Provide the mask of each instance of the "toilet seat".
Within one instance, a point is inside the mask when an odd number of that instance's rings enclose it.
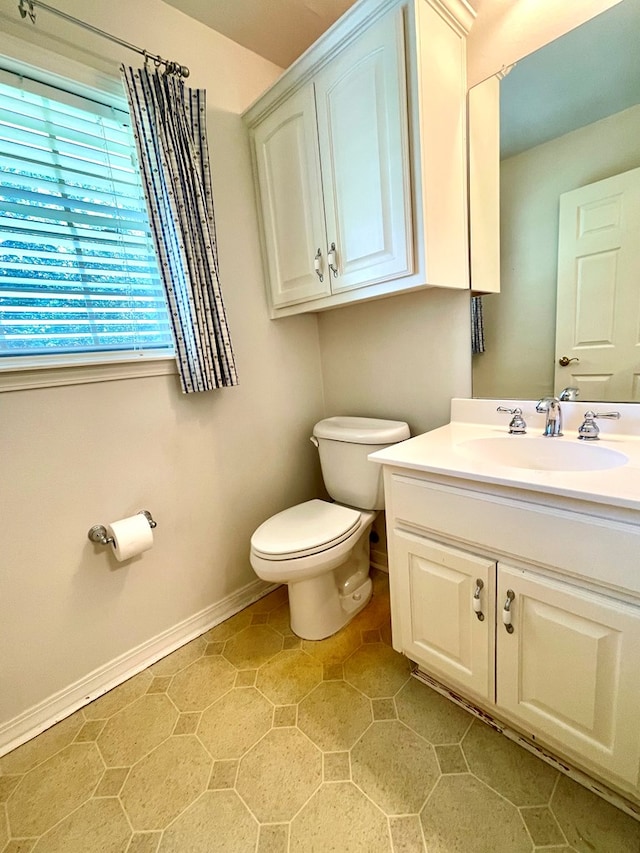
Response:
[[[256,530],[251,539],[251,549],[255,555],[265,560],[289,560],[313,555],[338,545],[347,539],[359,528],[361,521],[361,514],[358,510],[325,501],[314,499],[287,509],[268,519]]]

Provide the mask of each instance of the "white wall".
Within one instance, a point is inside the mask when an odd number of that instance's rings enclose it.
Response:
[[[554,382],[556,288],[559,195],[565,192],[640,166],[640,105],[629,109],[524,152],[501,163],[501,293],[483,299],[485,326],[486,352],[473,358],[473,396],[537,399],[552,391]]]
[[[406,420],[415,435],[449,422],[450,401],[453,396],[470,396],[470,348],[469,293],[431,289],[339,309],[319,315],[319,324],[327,414],[345,413]]]
[[[13,729],[5,724],[84,677],[256,580],[248,559],[249,537],[259,522],[277,510],[319,492],[317,459],[308,438],[312,423],[324,414],[317,323],[313,315],[271,323],[266,312],[247,137],[239,113],[273,81],[279,69],[157,0],[118,0],[97,4],[67,0],[58,6],[134,43],[191,66],[193,84],[207,88],[213,179],[222,282],[240,380],[239,387],[184,397],[174,375],[0,394],[0,650],[0,736],[10,740]],[[137,57],[38,10],[38,25],[20,22],[14,0],[0,0],[0,28],[117,73],[116,59],[137,62]],[[105,549],[87,541],[88,527],[127,515],[140,508],[150,509],[158,521],[154,549],[128,564],[117,564]],[[65,34],[63,41],[43,37],[50,30]]]

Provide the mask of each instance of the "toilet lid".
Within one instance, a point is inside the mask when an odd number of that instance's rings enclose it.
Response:
[[[268,519],[256,530],[251,539],[251,547],[255,554],[264,558],[273,560],[306,556],[319,552],[342,542],[358,528],[360,521],[360,514],[357,510],[315,499],[295,506],[285,510]]]

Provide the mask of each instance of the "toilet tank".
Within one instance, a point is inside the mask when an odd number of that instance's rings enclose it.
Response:
[[[317,441],[324,483],[329,495],[338,503],[361,509],[384,509],[384,499],[382,467],[367,460],[368,454],[411,437],[408,426],[405,422],[361,417],[338,416],[325,419],[315,425],[313,435]]]

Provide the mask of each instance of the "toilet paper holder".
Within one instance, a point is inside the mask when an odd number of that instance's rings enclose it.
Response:
[[[113,537],[108,537],[105,525],[93,525],[88,532],[88,537],[91,541],[99,544],[106,545],[113,543],[114,541]],[[149,524],[152,529],[156,527],[157,523],[153,518],[151,514],[148,510],[141,510],[136,514],[141,514],[145,516]]]

